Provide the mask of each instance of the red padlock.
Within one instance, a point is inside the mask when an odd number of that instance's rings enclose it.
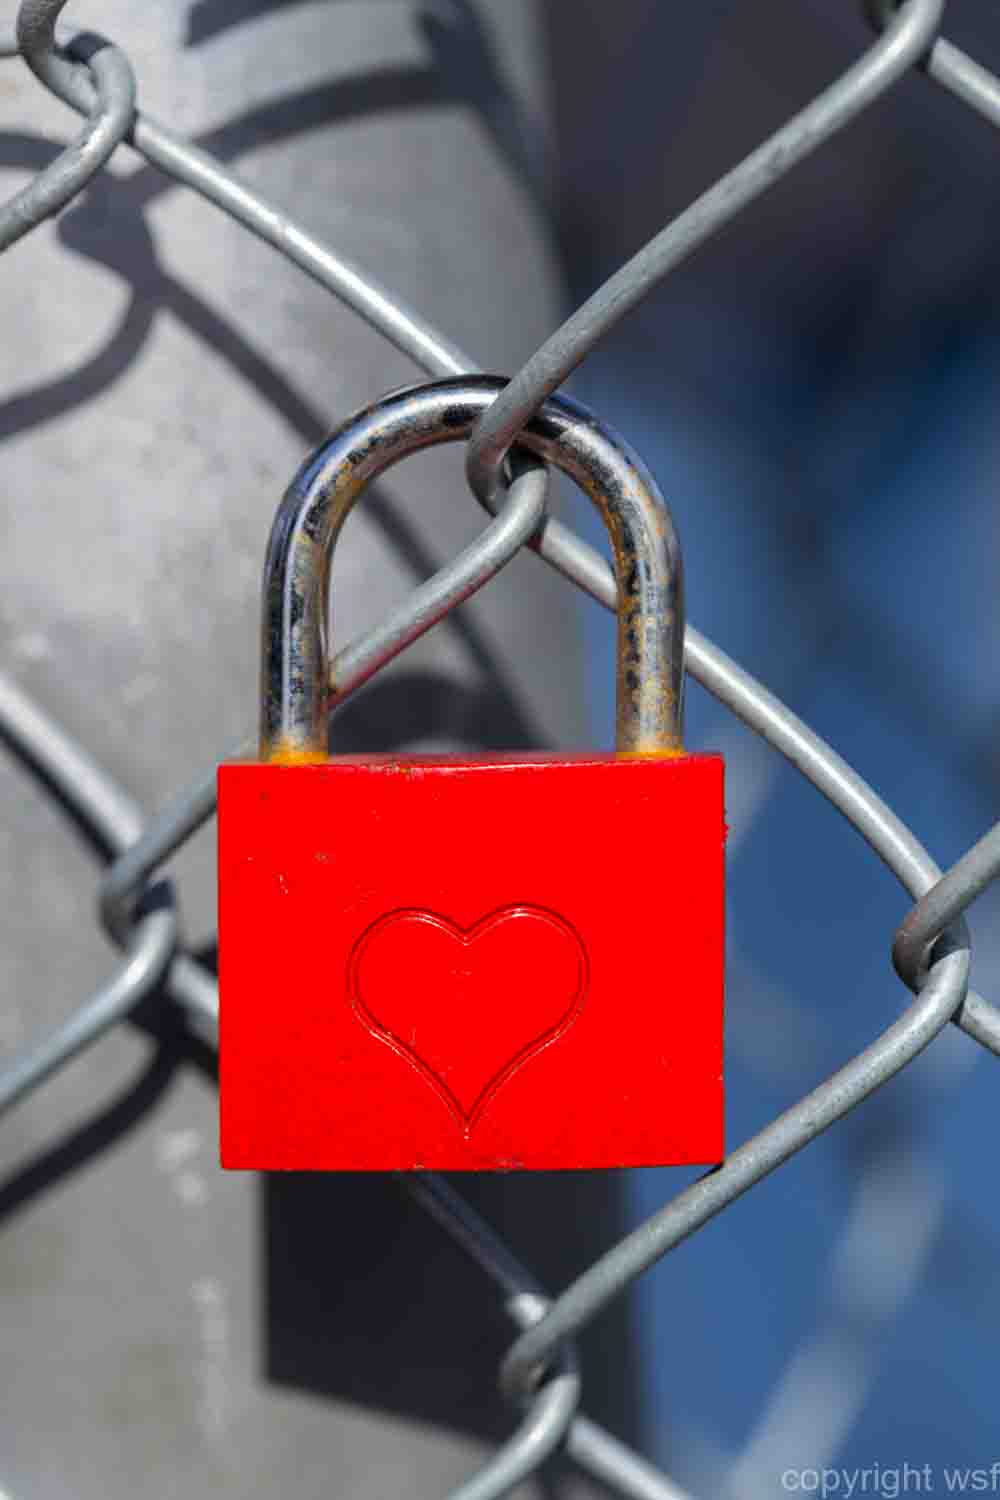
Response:
[[[222,1165],[232,1168],[358,1170],[572,1168],[715,1162],[723,1155],[723,765],[720,757],[684,754],[681,740],[684,617],[681,558],[669,510],[641,461],[577,404],[549,400],[518,441],[572,476],[596,504],[611,534],[619,593],[616,752],[327,757],[328,660],[326,638],[331,550],[347,513],[377,475],[417,448],[466,438],[504,382],[475,376],[393,394],[352,419],[305,462],[285,496],[272,531],[264,577],[261,763],[224,765],[219,771],[220,1088]]]

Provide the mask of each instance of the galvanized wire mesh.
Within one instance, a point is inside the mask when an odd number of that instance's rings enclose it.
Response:
[[[962,913],[1000,870],[1000,827],[992,830],[943,876],[914,834],[832,748],[763,687],[694,629],[687,627],[686,669],[741,720],[786,757],[844,815],[917,902],[895,936],[894,962],[913,998],[897,1020],[856,1056],[618,1243],[554,1298],[547,1294],[486,1223],[444,1182],[429,1174],[404,1177],[401,1186],[475,1259],[496,1286],[518,1334],[501,1368],[502,1387],[522,1415],[511,1436],[483,1469],[455,1492],[455,1500],[481,1500],[506,1493],[558,1448],[622,1495],[676,1498],[677,1485],[583,1415],[573,1337],[649,1267],[912,1062],[950,1022],[1000,1056],[1000,1009],[968,988],[971,949]],[[472,546],[372,632],[346,649],[337,661],[338,703],[492,576],[525,544],[612,611],[616,604],[614,581],[605,562],[558,522],[544,518],[544,487],[536,468],[505,484],[504,461],[522,426],[600,339],[673,269],[746,206],[916,67],[993,125],[1000,122],[1000,80],[939,36],[944,0],[909,0],[897,9],[874,0],[868,7],[877,38],[853,67],[658,234],[546,341],[490,406],[469,443],[468,468],[472,488],[496,518]],[[433,377],[470,373],[475,366],[439,332],[236,178],[227,168],[135,108],[135,85],[128,59],[111,42],[87,34],[58,46],[53,27],[66,0],[24,0],[3,53],[19,56],[41,82],[85,117],[79,138],[0,209],[0,247],[11,245],[70,201],[123,143],[221,209],[306,272]],[[155,872],[214,812],[214,766],[150,825],[103,770],[11,682],[0,679],[0,729],[115,856],[101,886],[100,913],[124,955],[118,970],[55,1034],[37,1042],[0,1072],[0,1108],[8,1108],[157,991],[181,1008],[201,1034],[211,1036],[218,1005],[214,977],[180,945],[173,894]]]

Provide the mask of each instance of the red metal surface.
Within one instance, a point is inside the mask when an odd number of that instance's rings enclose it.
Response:
[[[532,754],[481,759],[344,757],[319,765],[228,764],[219,770],[220,908],[220,1075],[223,1166],[234,1168],[331,1170],[577,1168],[714,1162],[723,1155],[723,764],[715,755],[654,759]]]

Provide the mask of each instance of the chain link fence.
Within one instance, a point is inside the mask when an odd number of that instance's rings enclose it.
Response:
[[[839,755],[754,678],[689,625],[685,666],[721,703],[792,763],[845,817],[916,902],[895,937],[896,972],[913,997],[898,1018],[857,1055],[607,1251],[555,1297],[544,1290],[495,1232],[449,1184],[430,1174],[406,1176],[400,1186],[471,1256],[497,1291],[517,1333],[499,1375],[514,1414],[512,1434],[483,1469],[453,1493],[453,1500],[485,1500],[508,1493],[558,1449],[617,1493],[649,1500],[676,1500],[682,1491],[671,1479],[584,1415],[574,1338],[647,1269],[910,1064],[951,1023],[1000,1056],[1000,1010],[969,988],[970,946],[962,912],[1000,871],[1000,829],[991,830],[944,875],[910,830]],[[871,0],[874,41],[853,67],[651,240],[568,319],[509,382],[479,422],[467,448],[469,484],[493,518],[476,543],[378,627],[342,651],[336,665],[337,705],[528,545],[568,580],[614,611],[617,593],[606,561],[545,512],[543,488],[530,473],[506,488],[504,461],[523,426],[596,344],[684,259],[916,67],[991,124],[1000,124],[1000,80],[941,36],[943,0],[908,0],[898,8]],[[150,824],[102,768],[11,681],[0,679],[0,731],[113,857],[100,888],[100,920],[124,952],[118,969],[54,1034],[35,1041],[0,1071],[0,1108],[7,1110],[153,995],[178,1007],[199,1037],[212,1042],[218,1003],[214,976],[181,942],[174,893],[156,872],[215,812],[214,765]],[[122,144],[229,215],[352,309],[431,378],[469,374],[476,365],[440,332],[237,178],[227,167],[137,109],[135,81],[128,59],[112,42],[87,33],[57,44],[54,26],[66,0],[24,0],[3,50],[85,118],[78,138],[0,209],[0,247],[9,247],[73,199]]]

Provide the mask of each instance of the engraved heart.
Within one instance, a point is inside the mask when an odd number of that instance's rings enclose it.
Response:
[[[465,930],[442,915],[423,909],[401,909],[380,918],[365,931],[355,945],[349,962],[348,982],[355,1013],[367,1030],[423,1075],[446,1104],[466,1138],[502,1085],[532,1058],[561,1037],[578,1016],[587,984],[587,959],[581,939],[573,927],[555,912],[529,905],[515,905],[495,911]]]

